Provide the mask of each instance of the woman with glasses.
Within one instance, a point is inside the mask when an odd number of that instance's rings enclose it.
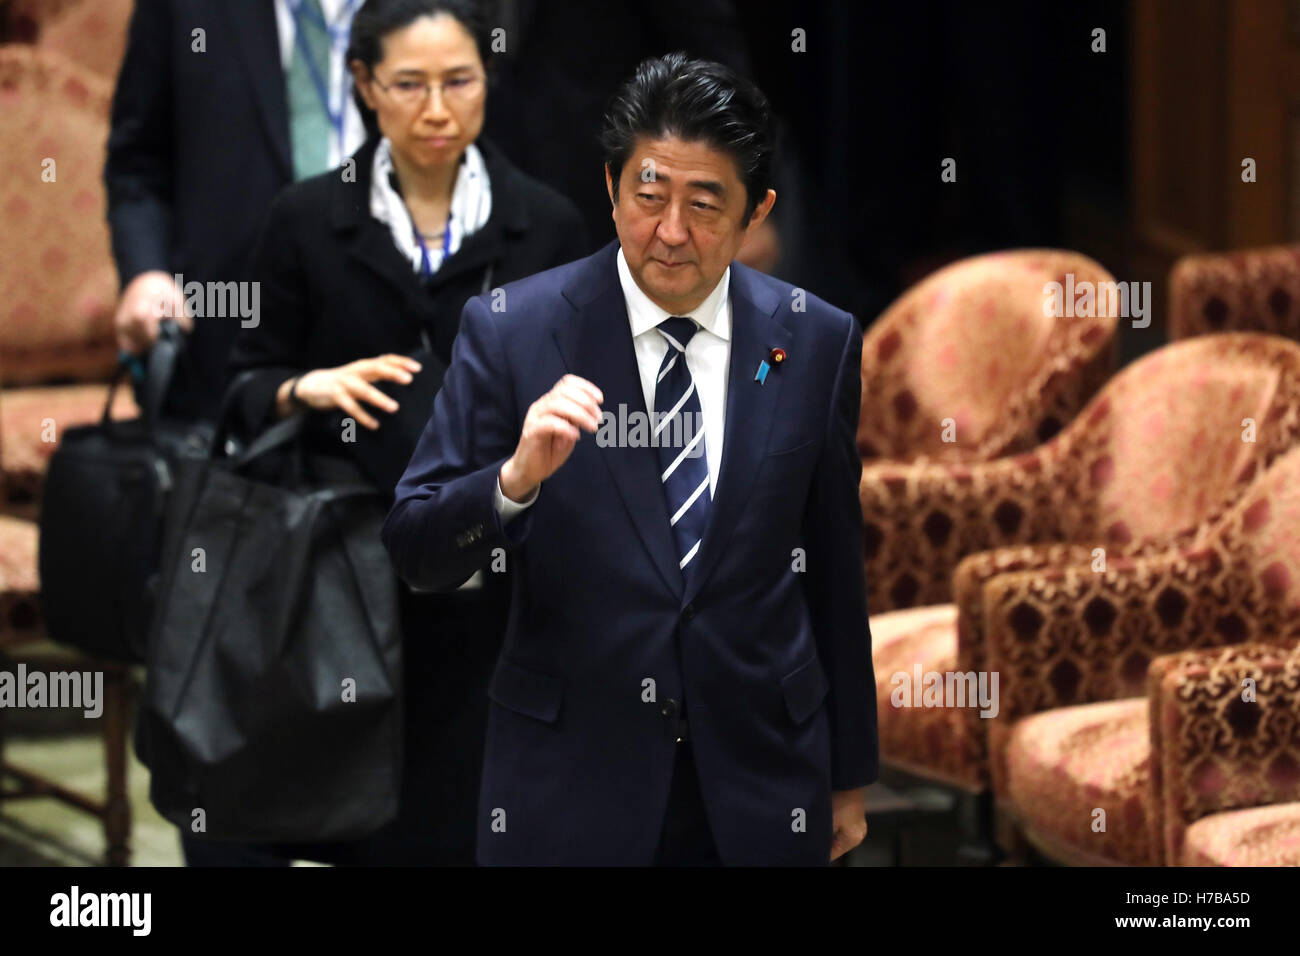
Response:
[[[285,189],[268,215],[254,261],[262,304],[256,326],[241,330],[230,363],[235,382],[235,425],[248,436],[301,409],[309,412],[305,440],[311,453],[352,459],[390,496],[425,425],[440,369],[448,363],[463,306],[469,297],[487,292],[501,308],[508,308],[501,285],[579,257],[586,245],[579,213],[568,200],[513,168],[499,151],[480,138],[487,98],[487,32],[475,5],[467,0],[368,0],[353,20],[348,57],[357,98],[371,136],[340,168]],[[487,712],[487,687],[504,632],[509,591],[508,569],[485,568],[458,591],[445,595],[413,593],[401,584],[406,728],[404,780],[399,816],[371,836],[347,846],[283,848],[284,854],[351,863],[473,864],[478,788]]]

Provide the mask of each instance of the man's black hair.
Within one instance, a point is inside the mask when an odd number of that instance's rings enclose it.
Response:
[[[642,61],[634,75],[614,95],[607,106],[601,140],[617,200],[620,175],[640,136],[656,139],[672,136],[687,142],[702,141],[731,155],[748,195],[742,222],[747,224],[758,204],[772,187],[775,134],[769,102],[757,86],[720,63],[697,59],[678,52]]]

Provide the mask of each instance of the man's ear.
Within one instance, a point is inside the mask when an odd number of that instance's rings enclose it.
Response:
[[[769,189],[763,200],[756,206],[746,227],[746,232],[752,231],[760,225],[767,217],[774,205],[776,197],[776,193],[773,189]]]
[[[363,62],[359,60],[353,60],[349,65],[353,80],[354,87],[359,90],[363,100],[370,109],[374,112],[375,106],[370,85],[370,75]]]
[[[608,163],[604,164],[604,168],[607,190],[611,203],[612,207],[615,203],[614,188],[613,181],[609,165]]]

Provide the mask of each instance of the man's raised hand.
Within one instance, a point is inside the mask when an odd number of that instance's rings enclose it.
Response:
[[[569,457],[582,431],[595,432],[599,426],[603,394],[592,382],[568,373],[552,389],[533,403],[528,410],[516,450],[503,466],[499,478],[502,491],[508,498],[518,502],[529,498],[537,486],[556,471]]]

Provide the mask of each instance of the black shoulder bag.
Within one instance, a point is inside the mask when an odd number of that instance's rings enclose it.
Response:
[[[347,840],[365,835],[392,819],[397,813],[402,765],[401,636],[397,581],[379,537],[387,501],[350,461],[307,457],[301,439],[305,413],[277,422],[233,458],[226,455],[225,431],[239,379],[230,390],[207,458],[179,460],[167,506],[158,601],[149,640],[147,677],[137,725],[136,751],[151,771],[151,799],[161,815],[200,838],[258,843]],[[287,452],[289,478],[270,483],[253,476],[255,462],[278,451]]]

